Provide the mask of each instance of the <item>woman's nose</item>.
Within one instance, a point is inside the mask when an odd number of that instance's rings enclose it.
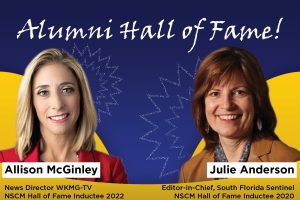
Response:
[[[221,107],[224,109],[229,110],[234,108],[234,103],[231,95],[223,95],[221,98]]]
[[[51,101],[51,105],[52,109],[58,110],[64,107],[64,105],[63,98],[58,94],[54,94],[53,96],[52,94]]]

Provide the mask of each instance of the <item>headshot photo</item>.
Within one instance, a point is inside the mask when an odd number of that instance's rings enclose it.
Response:
[[[127,174],[123,165],[121,159],[106,154],[102,152],[96,151],[94,136],[97,124],[97,117],[89,85],[83,68],[75,58],[66,52],[56,49],[46,49],[35,56],[27,66],[19,88],[17,103],[16,129],[17,141],[16,146],[12,148],[0,151],[0,162],[101,162],[101,178],[80,178],[80,180],[115,183],[128,183]],[[16,134],[14,133],[5,133],[8,134]]]
[[[276,134],[275,130],[277,122],[276,115],[272,106],[269,95],[269,89],[261,68],[257,59],[253,54],[246,50],[235,47],[225,47],[216,50],[209,54],[201,63],[196,74],[194,82],[194,94],[192,102],[192,109],[194,122],[197,129],[205,143],[204,149],[185,163],[180,170],[179,178],[179,182],[194,182],[210,180],[207,176],[207,162],[295,162],[300,160],[300,152],[284,143]]]

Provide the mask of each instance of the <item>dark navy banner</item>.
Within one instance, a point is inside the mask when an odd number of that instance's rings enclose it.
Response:
[[[257,57],[262,67],[266,79],[290,72],[300,71],[299,55],[300,49],[299,6],[286,1],[279,3],[274,2],[252,1],[220,2],[196,1],[179,4],[156,2],[142,2],[138,4],[118,2],[108,4],[100,1],[69,1],[39,1],[33,2],[22,1],[0,5],[0,71],[17,73],[22,75],[27,65],[36,54],[47,48],[56,48],[64,50],[75,56],[83,66],[89,80],[98,117],[97,133],[110,154],[121,158],[128,174],[129,183],[177,183],[180,167],[191,157],[201,138],[195,127],[192,117],[191,101],[193,94],[193,84],[195,72],[204,57],[217,48],[228,46],[236,46],[249,50]]]

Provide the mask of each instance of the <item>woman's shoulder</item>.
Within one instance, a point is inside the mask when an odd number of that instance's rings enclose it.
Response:
[[[272,145],[272,150],[273,150],[275,154],[282,155],[282,158],[284,158],[288,161],[299,161],[300,159],[300,151],[292,147],[291,147],[279,140],[275,140]]]
[[[299,150],[289,146],[280,140],[271,138],[261,138],[255,141],[254,149],[255,147],[257,151],[262,152],[261,155],[265,150],[265,154],[260,156],[263,159],[268,159],[264,161],[271,162],[290,162],[299,161],[300,159],[300,154]]]
[[[213,151],[205,150],[203,150],[198,154],[192,157],[192,158],[185,162],[181,169],[179,176],[179,182],[192,182],[209,180],[206,176],[206,171],[207,165],[206,167],[207,162],[212,162],[214,161],[213,154],[214,156]]]
[[[121,159],[118,157],[106,154],[106,153],[94,150],[95,151],[80,151],[79,156],[80,163],[81,162],[100,162],[101,164],[101,168],[109,170],[118,169],[124,170],[124,167]]]
[[[0,153],[0,162],[15,162],[19,161],[19,158],[15,148],[11,148],[9,149],[1,150]]]
[[[96,160],[100,160],[98,161],[103,162],[116,163],[121,161],[121,159],[120,158],[115,156],[109,155],[103,152],[97,151],[92,151],[92,153]]]
[[[94,161],[99,162],[100,162],[101,166],[102,180],[103,182],[120,183],[128,183],[128,179],[127,174],[124,167],[122,162],[120,158],[113,156],[107,154],[99,151],[92,151],[90,152],[93,156]]]
[[[194,156],[187,161],[185,162],[183,166],[190,169],[192,168],[199,167],[199,165],[206,164],[208,162],[213,162],[213,151],[205,150],[205,149],[203,150],[199,153]]]

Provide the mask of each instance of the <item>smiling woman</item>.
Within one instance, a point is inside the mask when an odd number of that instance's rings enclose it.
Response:
[[[16,147],[8,150],[0,151],[0,162],[16,162],[20,161],[27,162],[101,162],[101,178],[84,180],[107,182],[127,183],[127,176],[120,159],[116,158],[95,150],[94,134],[97,122],[95,110],[85,73],[77,60],[65,52],[55,49],[48,49],[40,53],[31,61],[27,67],[19,89],[17,111],[17,142]]]
[[[72,72],[61,64],[52,63],[54,64],[47,64],[37,71],[33,79],[32,89],[33,103],[37,116],[40,122],[40,130],[42,137],[42,141],[55,142],[56,144],[50,146],[56,146],[61,145],[61,148],[56,148],[50,151],[67,149],[71,149],[73,138],[75,137],[76,129],[76,125],[80,111],[80,93],[76,79]],[[77,156],[76,153],[67,153],[65,154],[57,152],[58,157],[53,155],[48,151],[41,150],[40,160],[57,161],[68,161],[73,162],[77,160]],[[43,148],[50,148],[45,145],[48,144],[44,142]]]
[[[300,152],[288,146],[279,140],[274,131],[276,126],[276,117],[269,98],[269,90],[261,69],[256,58],[249,51],[234,47],[225,47],[217,50],[208,55],[203,61],[195,77],[195,93],[193,99],[193,115],[195,123],[205,142],[205,147],[203,151],[185,163],[180,172],[179,182],[188,182],[208,180],[207,175],[207,162],[292,162],[300,160]]]

